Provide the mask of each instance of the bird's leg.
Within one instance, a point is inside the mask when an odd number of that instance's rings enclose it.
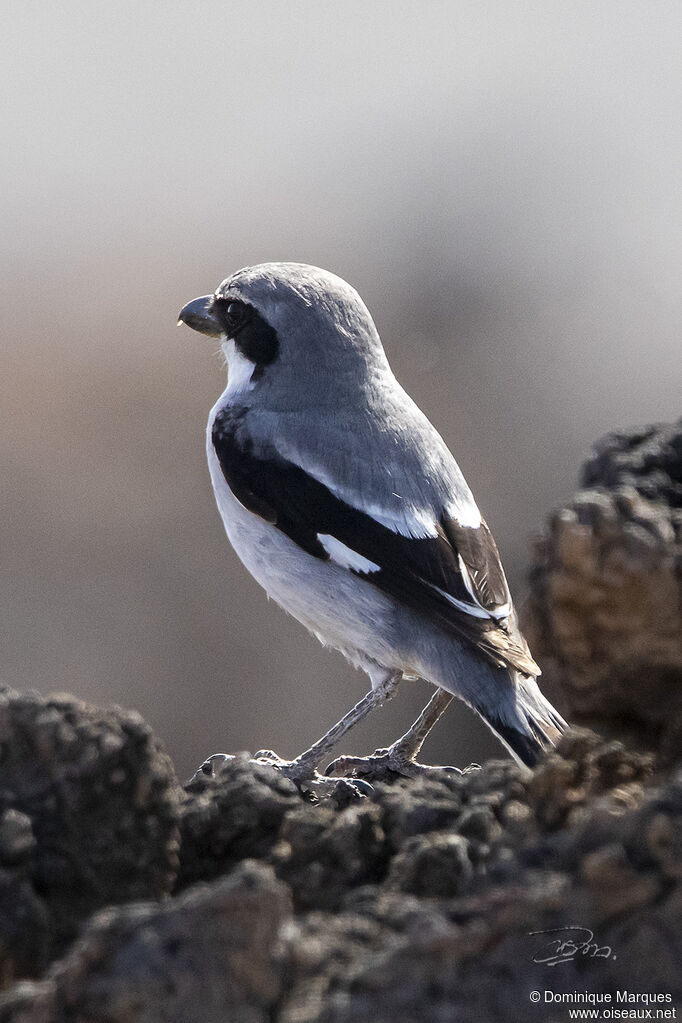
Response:
[[[326,773],[331,776],[352,776],[360,774],[380,776],[388,772],[392,772],[408,777],[431,773],[464,773],[457,768],[421,765],[415,760],[428,734],[452,701],[453,696],[439,687],[416,720],[403,736],[386,749],[376,750],[374,754],[368,757],[343,756],[330,763]],[[476,769],[479,765],[471,765],[466,770]]]
[[[391,698],[394,694],[401,676],[399,672],[389,676],[372,689],[323,736],[306,751],[291,762],[291,768],[298,777],[305,778],[307,774],[312,775],[320,764],[349,730],[366,717],[369,712]]]
[[[259,750],[252,759],[256,762],[271,765],[299,785],[320,795],[330,794],[338,786],[339,780],[318,774],[317,768],[348,731],[367,716],[371,710],[393,697],[401,676],[400,672],[388,676],[376,685],[348,712],[314,744],[306,751],[291,761],[284,760],[271,750]],[[233,758],[227,754],[214,754],[203,763],[192,780],[200,775],[211,776],[219,772],[221,766]],[[360,793],[371,791],[371,787],[361,782]]]

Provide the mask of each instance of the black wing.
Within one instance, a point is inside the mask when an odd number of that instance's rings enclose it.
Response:
[[[311,556],[325,560],[331,557],[321,538],[332,537],[372,565],[372,569],[350,568],[354,573],[450,632],[468,641],[495,664],[516,669],[529,676],[540,673],[513,619],[511,599],[496,545],[485,521],[478,527],[466,527],[449,518],[438,523],[438,536],[417,539],[396,533],[368,514],[348,504],[300,467],[277,456],[262,458],[253,453],[242,429],[244,411],[231,407],[217,413],[211,436],[224,477],[233,494],[244,507],[282,531]]]

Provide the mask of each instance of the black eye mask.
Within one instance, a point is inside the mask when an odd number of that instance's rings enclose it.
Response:
[[[234,339],[237,350],[260,370],[274,361],[278,355],[279,344],[276,331],[261,315],[254,307],[238,300],[217,299],[214,304],[215,315],[228,338]]]

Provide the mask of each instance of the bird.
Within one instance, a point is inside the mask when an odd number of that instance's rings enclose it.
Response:
[[[184,305],[177,322],[219,341],[227,367],[227,386],[209,414],[206,437],[207,459],[216,501],[228,537],[239,559],[268,595],[326,645],[336,649],[370,678],[369,692],[319,740],[292,761],[264,749],[255,758],[277,767],[297,783],[322,786],[331,779],[367,775],[374,766],[411,777],[423,771],[459,769],[420,764],[416,759],[426,736],[456,696],[479,715],[519,764],[530,767],[557,741],[567,724],[537,686],[540,671],[521,632],[496,543],[455,460],[439,433],[395,378],[369,310],[354,287],[331,272],[299,262],[270,262],[238,269],[212,292]],[[395,693],[400,680],[417,678],[432,684],[436,691],[410,729],[390,746],[367,757],[341,756],[320,772],[321,766],[351,727]],[[201,767],[206,774],[228,754],[213,754]]]

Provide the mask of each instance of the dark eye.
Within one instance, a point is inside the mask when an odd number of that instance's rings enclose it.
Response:
[[[249,317],[250,306],[245,303],[238,300],[233,300],[217,299],[214,307],[226,334],[233,335],[245,324]]]

